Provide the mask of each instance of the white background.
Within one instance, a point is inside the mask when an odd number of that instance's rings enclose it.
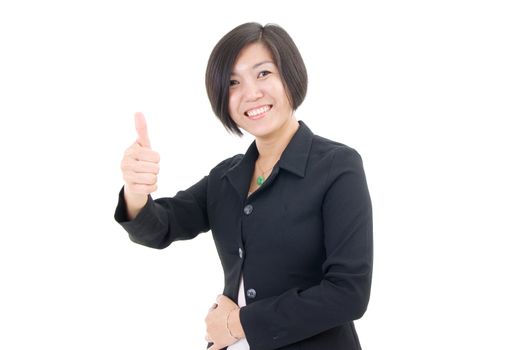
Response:
[[[144,111],[153,147],[161,156],[158,197],[171,196],[195,183],[221,160],[246,150],[252,138],[230,136],[214,117],[205,93],[204,74],[208,56],[215,43],[234,26],[249,21],[278,23],[290,33],[303,55],[309,74],[309,93],[296,115],[317,134],[350,145],[362,155],[374,207],[375,247],[374,275],[369,310],[356,324],[363,349],[527,349],[527,215],[528,207],[527,128],[524,123],[528,116],[528,12],[519,1],[374,1],[351,2],[247,1],[142,2],[3,1],[0,6],[0,141],[2,198],[0,228],[0,349],[205,349],[203,317],[223,288],[223,274],[210,232],[160,251],[133,244],[113,216],[122,179],[119,166],[124,151],[135,139],[133,112]]]

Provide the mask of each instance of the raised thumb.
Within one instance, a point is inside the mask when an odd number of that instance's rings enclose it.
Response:
[[[135,115],[135,126],[137,133],[138,136],[137,141],[142,147],[151,148],[150,141],[148,135],[148,133],[146,121],[144,115],[140,112],[136,112]]]

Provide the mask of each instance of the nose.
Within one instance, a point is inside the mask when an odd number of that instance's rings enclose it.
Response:
[[[263,97],[263,93],[257,82],[246,82],[244,89],[244,96],[247,102],[248,101],[255,101],[262,97]]]

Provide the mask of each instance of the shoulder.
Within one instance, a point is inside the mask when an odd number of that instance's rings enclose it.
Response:
[[[314,135],[312,146],[313,164],[318,163],[317,167],[324,170],[324,187],[328,192],[331,189],[342,196],[349,194],[355,198],[359,198],[360,193],[368,194],[368,188],[362,158],[357,150],[348,145],[316,135]]]
[[[219,177],[226,173],[227,171],[238,164],[244,156],[244,154],[237,154],[235,155],[230,157],[223,160],[214,167],[211,170],[209,175],[212,176],[217,176]]]
[[[358,151],[350,146],[318,135],[314,135],[312,143],[311,154],[312,160],[315,161],[319,160],[328,162],[332,164],[332,166],[339,165],[343,165],[350,162],[358,164],[362,164],[362,159]]]

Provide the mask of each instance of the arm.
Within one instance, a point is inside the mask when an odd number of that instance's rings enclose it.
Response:
[[[137,214],[133,220],[129,220],[125,198],[124,187],[120,190],[118,203],[114,216],[115,220],[128,232],[131,240],[137,243],[154,248],[163,249],[176,240],[192,239],[200,233],[210,230],[207,212],[207,189],[208,175],[204,178],[186,190],[180,191],[173,197],[166,197],[153,200],[149,194],[146,203]]]
[[[323,265],[324,278],[319,284],[304,290],[298,289],[291,289],[278,296],[257,301],[240,309],[240,320],[245,334],[252,350],[275,349],[310,337],[331,328],[359,318],[365,313],[369,299],[372,271],[373,244],[372,239],[372,214],[371,203],[361,159],[357,152],[346,146],[335,151],[332,165],[329,171],[327,190],[321,207],[324,224],[324,241],[327,258]]]

